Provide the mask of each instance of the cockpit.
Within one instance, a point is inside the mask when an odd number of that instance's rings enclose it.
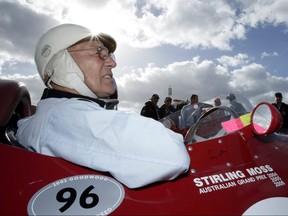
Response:
[[[181,110],[176,111],[176,112],[160,120],[164,126],[178,133],[182,134],[184,138],[185,144],[189,144],[197,142],[201,142],[207,140],[221,137],[226,135],[236,130],[249,124],[250,120],[251,112],[253,108],[248,100],[241,100],[241,96],[238,96],[239,100],[238,101],[246,108],[246,112],[240,115],[233,108],[226,99],[225,96],[219,97],[224,102],[219,106],[212,106],[213,99],[211,99],[201,103],[191,114],[190,118],[196,117],[196,121],[192,124],[188,126],[184,127],[182,123],[183,120],[181,114]]]
[[[231,124],[231,120],[239,118],[238,117],[238,116],[233,110],[228,107],[221,106],[219,107],[212,108],[204,114],[203,115],[193,127],[190,127],[185,136],[185,143],[187,144],[204,141],[210,139],[221,137],[225,135],[230,132],[229,127],[230,122]]]

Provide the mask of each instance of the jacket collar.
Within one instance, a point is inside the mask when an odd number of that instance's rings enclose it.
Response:
[[[43,100],[49,98],[69,98],[67,99],[75,98],[79,98],[77,99],[91,102],[92,101],[98,104],[103,108],[105,107],[106,103],[107,102],[97,99],[86,96],[75,94],[63,91],[53,89],[45,88],[42,95],[41,100]]]

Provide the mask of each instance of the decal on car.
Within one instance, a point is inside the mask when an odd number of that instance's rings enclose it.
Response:
[[[273,198],[269,198],[259,201],[248,208],[243,214],[244,215],[287,215],[288,209],[288,198],[286,197],[271,197]]]
[[[271,180],[275,187],[285,186],[285,182],[281,178],[270,165],[248,168],[245,170],[239,170],[228,172],[199,177],[193,179],[195,186],[199,188],[199,194],[203,194],[229,188],[238,186],[264,180]]]
[[[29,215],[107,215],[114,211],[123,201],[125,193],[123,186],[115,180],[106,176],[96,175],[78,175],[57,180],[42,188],[33,195],[28,204],[27,210]]]

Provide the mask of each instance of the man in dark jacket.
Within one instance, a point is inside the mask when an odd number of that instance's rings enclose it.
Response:
[[[288,132],[288,105],[286,103],[282,102],[283,96],[282,98],[282,93],[278,92],[276,93],[275,94],[275,99],[274,103],[271,104],[273,105],[278,109],[281,114],[283,118],[283,124],[281,129],[287,130]]]
[[[155,119],[155,120],[159,120],[159,107],[157,105],[159,98],[158,94],[153,94],[150,100],[146,102],[142,109],[140,114],[143,116]]]

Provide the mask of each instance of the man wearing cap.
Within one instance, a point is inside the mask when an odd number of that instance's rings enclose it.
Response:
[[[243,105],[236,100],[236,96],[232,93],[231,93],[225,98],[229,100],[230,104],[230,108],[234,111],[240,116],[246,114],[247,112]]]
[[[29,150],[43,154],[62,158],[77,164],[91,168],[99,171],[108,172],[118,180],[130,188],[141,187],[158,181],[175,179],[179,175],[189,169],[190,159],[183,142],[182,136],[171,131],[158,122],[141,116],[135,113],[106,109],[108,104],[115,101],[117,96],[115,81],[113,77],[112,69],[116,67],[116,62],[113,53],[116,49],[116,42],[111,36],[102,33],[94,34],[88,29],[82,26],[71,24],[63,24],[49,30],[41,37],[36,46],[35,53],[35,62],[40,76],[47,87],[44,91],[41,99],[37,106],[36,113],[32,116],[19,121],[17,135],[18,141]]]
[[[288,105],[285,103],[281,101],[283,100],[282,93],[278,92],[276,93],[275,94],[275,101],[271,104],[273,105],[278,109],[281,114],[283,118],[283,123],[281,129],[284,129],[287,133],[288,131]]]
[[[160,119],[159,112],[159,108],[157,104],[159,100],[160,99],[158,94],[153,94],[150,100],[146,102],[142,109],[141,110],[140,114],[143,116],[150,118],[151,118],[158,121]]]

